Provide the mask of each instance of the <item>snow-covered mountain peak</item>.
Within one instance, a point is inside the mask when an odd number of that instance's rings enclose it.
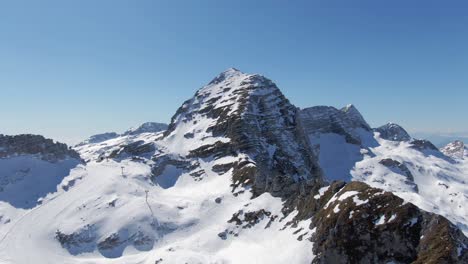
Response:
[[[209,84],[210,85],[214,84],[218,84],[228,79],[238,77],[245,74],[239,70],[235,68],[228,68],[228,69],[222,72],[212,80]]]
[[[167,129],[168,125],[163,123],[151,122],[146,122],[137,127],[133,127],[123,133],[123,136],[130,135],[135,135],[145,133],[155,133],[163,131]]]
[[[468,156],[468,148],[462,141],[458,140],[455,141],[448,144],[439,150],[445,155],[453,158],[460,159],[466,159]]]
[[[318,180],[321,176],[314,157],[309,149],[305,139],[298,133],[297,114],[297,108],[290,103],[272,81],[263,76],[256,74],[246,74],[236,70],[229,70],[221,74],[206,86],[197,91],[194,97],[184,103],[175,114],[163,140],[157,143],[162,150],[185,158],[202,157],[242,157],[243,161],[239,164],[233,163],[227,167],[234,167],[234,172],[245,170],[250,166],[249,173],[242,176],[241,182],[254,183],[253,190],[258,194],[275,188],[272,194],[276,196],[290,195],[300,186],[299,182],[313,181]],[[274,179],[282,176],[282,183]],[[277,174],[270,171],[278,169]],[[263,167],[262,171],[257,167]]]
[[[345,113],[351,121],[355,122],[365,129],[370,130],[370,127],[361,114],[357,108],[352,104],[348,104],[348,105],[341,109],[341,111]]]

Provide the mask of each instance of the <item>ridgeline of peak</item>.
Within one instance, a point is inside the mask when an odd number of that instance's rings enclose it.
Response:
[[[352,122],[355,122],[361,126],[361,127],[366,129],[367,130],[371,130],[370,126],[368,124],[365,120],[362,115],[358,110],[353,104],[348,104],[348,105],[341,109],[340,110],[346,114]]]
[[[375,131],[380,133],[381,138],[393,141],[410,141],[411,137],[405,129],[397,124],[390,122],[386,124],[375,129],[374,128]]]

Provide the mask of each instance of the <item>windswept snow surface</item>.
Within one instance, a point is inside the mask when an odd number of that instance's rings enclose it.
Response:
[[[212,171],[213,165],[230,161],[225,157],[219,160],[210,159],[198,160],[206,175],[200,181],[182,170],[169,170],[165,176],[172,179],[170,184],[151,181],[151,160],[134,162],[129,159],[118,161],[111,160],[93,161],[75,168],[63,181],[57,191],[50,194],[36,207],[26,210],[2,206],[2,211],[8,210],[16,214],[16,220],[0,227],[3,237],[0,241],[0,264],[56,263],[72,264],[79,263],[131,263],[153,264],[158,261],[166,263],[310,263],[313,259],[311,242],[307,239],[297,240],[300,235],[312,235],[309,229],[310,221],[305,221],[294,227],[285,224],[294,218],[295,212],[282,220],[282,200],[266,193],[252,200],[249,190],[234,197],[230,186],[232,182],[230,171],[220,175]],[[117,147],[121,143],[144,139],[152,141],[156,135],[143,134],[135,138],[122,137],[80,147],[80,151],[88,158],[95,160],[101,152]],[[238,212],[241,222],[246,213],[264,210],[277,218],[261,217],[258,223],[249,227],[228,221]],[[65,247],[60,243],[57,234],[61,234]]]

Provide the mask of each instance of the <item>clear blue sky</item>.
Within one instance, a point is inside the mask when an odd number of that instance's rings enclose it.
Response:
[[[371,125],[377,126],[389,121],[400,123],[409,131],[434,132],[468,132],[468,5],[460,1],[347,1],[246,1],[242,0],[182,1],[57,0],[0,1],[0,134],[37,133],[63,141],[74,143],[94,133],[109,131],[121,132],[127,128],[145,121],[167,122],[182,102],[221,71],[229,67],[235,67],[245,72],[260,73],[274,80],[292,102],[299,107],[329,105],[340,107],[351,102],[357,106]]]

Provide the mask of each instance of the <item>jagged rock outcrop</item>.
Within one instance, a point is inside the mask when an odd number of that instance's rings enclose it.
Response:
[[[128,144],[124,144],[110,153],[108,156],[103,155],[100,160],[102,160],[107,158],[116,159],[121,159],[129,157],[135,157],[150,156],[154,153],[155,149],[155,145],[152,143],[146,143],[146,142],[142,140],[137,140],[139,141],[132,142]]]
[[[373,130],[380,133],[380,137],[387,140],[396,141],[410,141],[411,137],[404,128],[394,123],[389,123],[375,129]]]
[[[186,157],[193,158],[237,156],[242,155],[248,156],[244,162],[232,163],[233,175],[243,175],[235,182],[253,184],[252,189],[254,194],[258,195],[264,192],[269,192],[275,196],[289,197],[307,190],[306,185],[313,185],[321,181],[321,172],[314,155],[309,148],[305,137],[298,121],[298,110],[284,96],[272,81],[258,74],[245,74],[235,69],[229,69],[218,76],[206,86],[196,92],[195,96],[182,105],[174,116],[163,140],[168,149],[175,149],[174,144],[184,145],[186,149],[182,154]]]
[[[309,196],[298,204],[299,212],[298,217],[309,217],[313,215],[312,227],[315,231],[311,238],[314,243],[313,251],[316,256],[312,263],[466,263],[468,259],[468,240],[459,229],[443,217],[423,211],[411,203],[407,203],[391,193],[370,187],[364,183],[352,182],[346,185],[342,182],[336,182],[319,194]]]
[[[80,160],[80,156],[77,152],[70,148],[65,144],[57,142],[39,135],[23,134],[14,136],[0,135],[0,158],[6,158],[14,156],[29,155],[37,155],[40,159],[51,162],[62,160],[68,157]]]
[[[130,135],[136,135],[144,133],[155,133],[163,131],[167,129],[168,125],[163,123],[151,122],[146,122],[139,126],[140,127],[131,128],[122,134],[123,136]]]
[[[448,144],[439,150],[443,153],[443,154],[449,157],[459,159],[463,159],[467,157],[468,157],[468,149],[462,141],[457,140]]]

